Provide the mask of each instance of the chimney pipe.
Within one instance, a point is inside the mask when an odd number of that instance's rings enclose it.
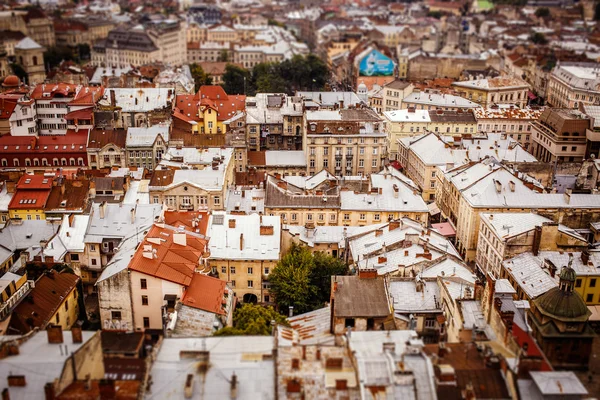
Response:
[[[243,251],[244,247],[244,237],[242,232],[240,235],[240,251]]]

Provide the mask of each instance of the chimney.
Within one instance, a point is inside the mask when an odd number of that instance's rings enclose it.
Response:
[[[243,233],[241,233],[240,236],[240,250],[241,252],[244,248],[244,240]]]
[[[47,333],[48,343],[51,344],[62,344],[63,342],[63,336],[62,327],[59,325],[52,325],[47,327]]]
[[[178,245],[185,246],[187,245],[187,234],[185,233],[173,233],[173,243]]]
[[[549,267],[550,276],[553,278],[555,278],[556,273],[557,269],[555,265],[553,263],[549,263],[548,269]]]
[[[114,108],[116,107],[116,100],[115,91],[111,89],[110,92],[110,99],[111,107]]]
[[[395,183],[393,186],[394,198],[398,198],[399,194],[399,189],[397,185]]]
[[[399,228],[400,225],[398,221],[391,221],[388,225],[388,230],[391,231],[392,231]]]
[[[360,269],[359,272],[359,279],[376,279],[378,275],[377,276],[377,271],[374,269]]]
[[[106,201],[104,201],[100,204],[99,209],[100,215],[100,219],[104,219],[105,218],[105,214],[107,205]]]
[[[383,256],[379,256],[378,259],[378,264],[382,264],[387,262],[387,257]]]
[[[378,237],[382,235],[383,234],[383,230],[381,229],[377,229],[375,232],[375,236]]]
[[[14,193],[16,188],[16,182],[9,180],[10,181],[5,181],[5,184],[7,189],[7,193]]]
[[[581,253],[581,260],[584,266],[587,266],[589,261],[590,254],[588,249],[586,247]]]
[[[494,182],[496,190],[497,193],[501,193],[502,187],[502,185],[500,181],[496,180],[494,180]]]
[[[236,219],[233,218],[228,220],[228,224],[229,228],[234,229],[236,228]]]
[[[135,224],[136,209],[135,208],[131,208],[130,214],[131,218],[131,224]]]
[[[10,395],[9,390],[8,388],[4,388],[4,390],[2,392],[2,397],[1,395],[2,400],[10,400]]]
[[[72,342],[75,343],[81,343],[83,342],[82,331],[81,327],[75,326],[71,328]]]
[[[270,236],[274,235],[274,227],[272,226],[262,226],[261,224],[260,229],[260,236]]]
[[[116,392],[115,381],[111,379],[101,379],[98,384],[100,399],[105,400],[112,400],[116,399]]]
[[[45,400],[55,400],[56,397],[55,392],[54,384],[50,382],[49,382],[45,384],[44,388]]]
[[[230,382],[230,396],[231,400],[233,400],[237,399],[238,395],[238,386],[237,377],[235,373],[235,371],[232,375]]]
[[[511,180],[510,182],[509,180],[509,188],[511,192],[515,192],[515,182]]]
[[[188,374],[186,378],[184,389],[184,396],[186,399],[190,399],[193,397],[193,393],[194,375],[192,374]]]
[[[244,198],[245,198],[245,190],[241,190],[241,197]]]
[[[534,230],[534,234],[532,246],[532,252],[534,256],[538,255],[541,242],[542,234],[542,226],[536,226]]]
[[[26,385],[26,379],[25,375],[14,375],[10,374],[12,375],[8,375],[7,379],[9,388],[10,387],[25,387]]]
[[[91,180],[89,183],[89,194],[90,198],[95,198],[96,194],[96,188],[95,181]]]

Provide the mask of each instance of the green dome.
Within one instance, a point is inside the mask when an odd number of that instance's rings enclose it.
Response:
[[[591,313],[580,295],[576,292],[572,291],[570,292],[562,290],[557,286],[534,300],[534,304],[542,314],[555,319],[567,322],[585,322]],[[563,267],[563,271],[567,269]],[[563,273],[560,274],[562,278]]]

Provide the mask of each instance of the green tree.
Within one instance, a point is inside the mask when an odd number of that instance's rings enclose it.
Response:
[[[222,62],[228,62],[229,60],[229,54],[227,50],[223,49],[220,53],[218,57],[217,61]]]
[[[530,39],[534,44],[545,45],[549,42],[548,41],[544,34],[539,32],[537,32],[530,36]]]
[[[56,46],[54,47],[49,47],[44,54],[44,60],[47,66],[51,69],[55,68],[63,61],[73,61],[78,62],[79,60],[72,48],[65,46]]]
[[[278,263],[269,276],[270,290],[281,313],[286,313],[289,307],[293,305],[295,313],[305,313],[321,307],[330,299],[330,284],[332,275],[345,275],[348,271],[344,263],[340,260],[325,253],[312,253],[305,247],[293,244],[290,250]]]
[[[550,12],[549,8],[545,7],[539,7],[541,8],[537,8],[535,12],[536,17],[541,18],[546,18],[550,16]]]
[[[223,76],[223,82],[222,86],[227,94],[246,94],[253,95],[254,91],[251,84],[251,75],[249,71],[241,67],[231,64],[227,64]]]
[[[196,63],[192,63],[190,66],[190,71],[195,83],[195,91],[197,92],[201,86],[206,85],[212,85],[212,78],[209,74],[205,73],[203,69],[200,65]]]
[[[272,331],[272,321],[281,324],[287,324],[287,319],[274,310],[273,307],[266,307],[259,305],[249,303],[245,303],[242,307],[236,309],[234,313],[233,323],[233,327],[225,327],[214,333],[215,336],[252,335],[271,335]]]

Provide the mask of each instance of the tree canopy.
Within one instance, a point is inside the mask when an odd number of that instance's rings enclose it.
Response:
[[[550,16],[550,12],[549,8],[545,7],[539,7],[541,8],[537,8],[535,12],[536,17],[541,18],[546,18]]]
[[[207,73],[203,69],[200,65],[196,63],[192,63],[190,66],[190,71],[195,83],[195,92],[197,92],[202,85],[212,85],[212,77]]]
[[[530,40],[535,44],[544,45],[548,43],[548,41],[544,34],[539,32],[537,32],[532,35],[531,34]]]
[[[233,65],[228,65],[223,76],[224,83],[223,87],[228,94],[243,94],[253,95],[259,92],[269,92],[293,94],[300,90],[323,90],[329,78],[329,68],[320,58],[313,54],[305,56],[298,55],[289,60],[278,63],[262,63],[255,65],[251,72]],[[244,86],[244,76],[246,81]]]
[[[267,307],[250,303],[246,303],[234,311],[233,326],[223,328],[214,333],[215,336],[257,335],[271,335],[272,331],[271,321],[282,324],[287,324],[286,318],[274,310],[273,307]]]
[[[287,312],[290,306],[294,306],[294,313],[299,314],[311,311],[322,307],[330,299],[330,283],[332,275],[345,275],[348,271],[346,265],[340,260],[325,253],[318,252],[313,254],[305,247],[293,243],[290,250],[278,263],[269,276],[270,290],[281,313]]]

